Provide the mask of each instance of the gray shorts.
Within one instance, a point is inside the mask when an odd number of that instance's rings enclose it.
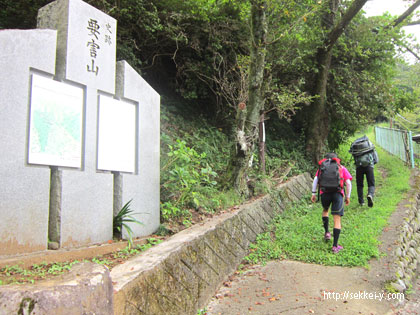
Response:
[[[344,200],[343,196],[340,192],[336,192],[330,193],[331,192],[326,192],[322,194],[321,195],[321,202],[324,209],[324,210],[328,210],[331,205],[331,214],[343,216],[344,214]]]

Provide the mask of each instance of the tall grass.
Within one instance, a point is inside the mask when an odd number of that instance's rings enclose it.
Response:
[[[374,202],[374,207],[370,208],[366,206],[362,207],[357,203],[357,192],[355,180],[355,173],[352,158],[348,152],[351,140],[338,149],[338,153],[344,164],[354,176],[350,205],[345,207],[345,213],[342,219],[342,229],[339,242],[345,249],[338,254],[332,254],[331,249],[332,243],[323,241],[324,230],[321,217],[322,207],[320,203],[313,204],[309,203],[310,195],[303,201],[294,205],[288,210],[276,217],[270,227],[269,232],[259,235],[255,244],[251,245],[251,252],[245,259],[251,263],[260,263],[273,259],[290,259],[326,265],[355,266],[368,266],[368,262],[371,258],[380,256],[378,247],[379,243],[378,239],[387,223],[388,219],[398,204],[404,197],[409,188],[410,169],[397,158],[377,147],[380,161],[375,168],[376,192]],[[366,134],[373,141],[374,136],[372,132]],[[334,227],[331,217],[330,222],[330,231]]]

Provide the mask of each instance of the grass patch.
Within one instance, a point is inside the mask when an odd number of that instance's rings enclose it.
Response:
[[[289,259],[325,265],[350,266],[368,266],[369,259],[380,256],[378,247],[379,243],[378,239],[390,216],[410,188],[409,182],[410,170],[402,161],[379,148],[377,148],[380,161],[375,168],[376,191],[374,208],[360,207],[357,201],[357,192],[355,180],[355,170],[353,165],[345,164],[353,176],[351,202],[345,209],[345,213],[342,219],[342,229],[339,242],[345,249],[338,254],[331,253],[332,241],[324,243],[323,238],[324,231],[321,218],[322,208],[320,202],[311,205],[309,193],[306,199],[293,205],[287,210],[275,218],[271,224],[268,232],[258,236],[257,241],[251,246],[249,255],[244,259],[250,263],[264,263],[269,260],[276,259]],[[330,229],[332,232],[333,224],[332,217],[330,217]],[[351,161],[351,157],[344,156],[343,161]],[[368,134],[370,139],[374,139],[373,135]]]
[[[33,265],[27,268],[22,267],[18,265],[6,266],[0,269],[0,285],[17,284],[33,284],[38,281],[49,279],[62,275],[70,270],[77,263],[90,261],[97,264],[104,265],[110,269],[111,269],[117,265],[123,263],[130,258],[137,255],[162,242],[162,240],[150,237],[146,243],[133,246],[130,245],[123,249],[107,254],[94,257],[92,259],[76,260],[64,262],[55,262],[49,263],[45,262]]]

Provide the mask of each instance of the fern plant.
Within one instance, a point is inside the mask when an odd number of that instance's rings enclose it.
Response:
[[[129,246],[131,248],[133,244],[132,235],[133,237],[133,232],[128,223],[134,223],[142,225],[144,224],[138,220],[132,215],[136,214],[130,207],[132,199],[125,204],[113,219],[113,231],[114,237],[121,238],[122,236],[122,228],[124,228],[127,233]]]

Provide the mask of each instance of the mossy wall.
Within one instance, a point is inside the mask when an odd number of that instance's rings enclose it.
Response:
[[[114,286],[114,314],[146,314],[151,315],[170,314],[195,315],[197,310],[205,306],[218,288],[228,276],[234,272],[248,251],[248,246],[255,240],[257,235],[265,231],[267,224],[278,213],[285,210],[290,203],[301,199],[310,192],[312,180],[308,173],[293,178],[281,185],[271,194],[252,202],[242,205],[232,212],[226,213],[216,217],[204,223],[194,226],[175,235],[166,241],[152,248],[143,255],[113,269],[111,275]]]

